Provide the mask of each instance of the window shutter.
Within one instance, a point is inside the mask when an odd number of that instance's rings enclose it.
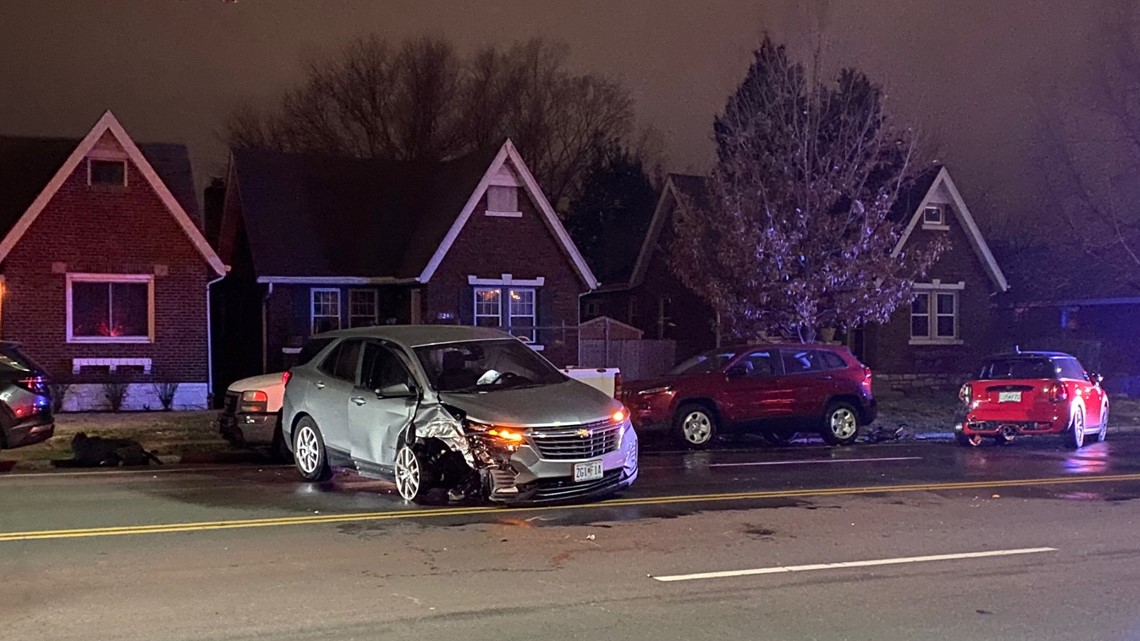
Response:
[[[474,325],[474,297],[475,287],[467,286],[460,289],[458,305],[457,309],[458,313],[458,317],[455,321],[456,324],[465,325]]]
[[[555,318],[554,311],[554,305],[555,289],[546,287],[540,287],[536,290],[536,318],[535,323],[538,328],[545,328],[560,325],[564,322],[570,325],[576,324],[578,318]],[[535,339],[537,344],[545,345],[549,344],[556,338],[553,334],[553,330],[547,329],[537,329]]]

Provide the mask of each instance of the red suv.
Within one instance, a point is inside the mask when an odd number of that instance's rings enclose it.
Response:
[[[876,405],[871,392],[871,371],[865,367],[844,347],[825,345],[769,345],[716,350],[701,354],[680,364],[668,375],[660,379],[627,384],[622,396],[637,429],[668,428],[685,445],[695,448],[706,447],[720,431],[757,431],[774,444],[784,444],[799,431],[817,431],[832,445],[850,444],[857,438],[859,426],[871,423],[876,416]]]
[[[963,385],[959,397],[965,406],[965,418],[955,424],[955,434],[960,444],[976,447],[988,436],[1003,444],[1011,442],[1017,435],[1061,434],[1069,447],[1080,448],[1088,436],[1100,442],[1106,437],[1109,403],[1107,395],[1101,386],[1101,376],[1087,373],[1074,356],[1058,352],[1017,352],[993,356],[986,361],[978,378]]]

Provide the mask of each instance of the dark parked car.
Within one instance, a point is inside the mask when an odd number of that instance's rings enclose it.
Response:
[[[871,389],[871,372],[844,347],[829,345],[796,345],[759,345],[710,351],[683,362],[667,376],[659,379],[627,384],[622,396],[637,429],[669,428],[679,440],[690,447],[705,447],[721,431],[757,431],[772,443],[783,444],[797,432],[816,431],[830,444],[850,444],[857,438],[859,426],[869,424],[876,417],[876,406]]]
[[[960,444],[977,447],[987,436],[1002,444],[1010,443],[1017,435],[1060,434],[1068,446],[1079,449],[1088,437],[1103,442],[1107,433],[1109,402],[1099,375],[1088,373],[1075,357],[1061,352],[1016,352],[994,356],[986,361],[977,379],[963,385],[959,396],[965,406],[965,418],[955,425],[955,433]]]
[[[0,342],[0,449],[9,449],[41,442],[51,437],[54,431],[52,400],[45,371],[23,353],[15,343]]]

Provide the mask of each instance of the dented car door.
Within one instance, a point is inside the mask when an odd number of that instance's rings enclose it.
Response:
[[[412,421],[418,398],[418,387],[406,364],[392,348],[378,341],[370,341],[365,344],[359,377],[353,393],[348,400],[349,434],[351,443],[351,456],[359,469],[380,467],[380,471],[389,472],[393,469],[400,436]]]

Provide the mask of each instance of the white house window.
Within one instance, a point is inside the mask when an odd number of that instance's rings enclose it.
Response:
[[[959,316],[958,289],[950,290],[927,289],[918,293],[911,306],[911,344],[938,343],[959,344]]]
[[[946,212],[946,206],[942,205],[932,205],[924,208],[922,216],[922,224],[924,229],[930,229],[943,230],[947,229]]]
[[[312,288],[311,293],[311,334],[317,334],[329,331],[341,329],[341,319],[340,290],[333,288]]]
[[[152,342],[154,337],[154,293],[153,275],[97,274],[68,274],[66,281],[67,325],[67,341],[74,342],[115,343]]]
[[[498,288],[476,288],[474,295],[474,322],[475,326],[492,327],[500,327],[502,323],[502,291]]]
[[[126,185],[126,160],[121,160],[88,158],[88,174],[89,184],[95,186],[117,186],[121,187]]]
[[[517,214],[519,211],[518,198],[518,188],[514,187],[498,185],[492,185],[487,188],[487,212],[489,215],[498,214]]]
[[[535,342],[536,313],[535,296],[535,290],[527,288],[511,288],[508,293],[509,297],[509,309],[511,333],[516,336],[528,342]]]
[[[349,327],[370,327],[378,324],[378,296],[376,290],[352,289],[349,293]]]

